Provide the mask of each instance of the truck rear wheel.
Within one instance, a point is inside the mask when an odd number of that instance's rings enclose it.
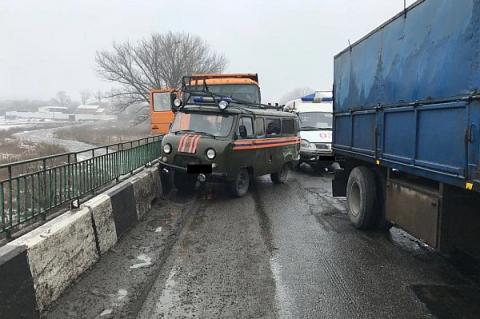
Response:
[[[351,172],[347,184],[347,193],[348,215],[353,225],[358,229],[367,229],[372,227],[375,225],[377,213],[377,207],[376,203],[377,199],[377,192],[374,172],[365,167],[355,167]]]

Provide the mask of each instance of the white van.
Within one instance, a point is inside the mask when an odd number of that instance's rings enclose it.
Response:
[[[333,101],[331,92],[319,92],[300,99],[294,100],[287,103],[286,107],[296,113],[299,117],[301,142],[300,155],[300,163],[309,163],[313,168],[318,169],[325,170],[334,160],[332,148],[332,139]]]

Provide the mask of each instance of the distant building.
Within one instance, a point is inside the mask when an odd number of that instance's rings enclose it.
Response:
[[[43,106],[38,108],[38,112],[44,113],[47,112],[51,112],[66,113],[68,112],[68,108],[67,107],[57,106]]]
[[[101,107],[99,106],[101,105],[79,105],[76,110],[76,113],[79,114],[100,114],[104,113],[105,109]]]
[[[12,111],[5,112],[5,118],[10,120],[21,119],[49,120],[58,121],[85,121],[108,120],[113,120],[117,119],[117,116],[107,114],[104,108],[97,105],[80,105],[76,108],[75,113],[71,113],[69,108],[58,106],[43,106],[38,108],[38,111],[34,112]]]

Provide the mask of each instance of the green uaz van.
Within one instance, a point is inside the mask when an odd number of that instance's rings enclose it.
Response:
[[[251,180],[255,177],[270,174],[273,183],[284,183],[287,179],[289,170],[298,162],[300,143],[298,119],[295,114],[268,108],[260,104],[238,100],[231,96],[218,95],[209,91],[205,84],[202,88],[191,89],[187,84],[182,88],[184,103],[176,99],[173,107],[176,111],[176,115],[168,134],[162,139],[162,155],[160,161],[161,173],[173,173],[175,186],[181,191],[192,190],[197,182],[227,182],[233,195],[241,197],[246,194]]]

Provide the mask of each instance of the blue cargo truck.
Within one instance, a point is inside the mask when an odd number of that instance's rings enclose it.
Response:
[[[415,3],[336,56],[334,60],[334,130],[333,149],[342,169],[337,171],[332,185],[334,196],[347,196],[349,220],[359,229],[376,228],[388,229],[392,224],[402,228],[440,251],[460,250],[480,256],[480,20],[480,0],[422,0]]]

